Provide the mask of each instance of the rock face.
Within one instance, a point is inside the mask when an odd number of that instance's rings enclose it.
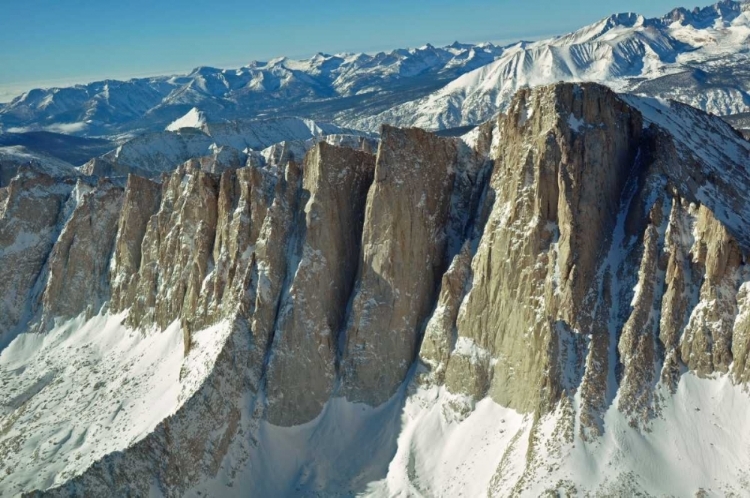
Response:
[[[292,284],[282,300],[272,346],[273,352],[269,365],[267,390],[269,421],[281,425],[296,425],[310,420],[319,414],[332,392],[336,376],[335,366],[339,333],[357,272],[367,192],[372,182],[375,166],[372,154],[334,147],[322,141],[307,155],[303,168],[303,212],[297,215],[305,219],[298,221],[296,246],[289,249],[295,252]]]
[[[47,280],[42,298],[43,313],[48,317],[71,318],[85,311],[88,316],[96,314],[109,297],[108,271],[117,229],[117,222],[122,204],[123,190],[104,181],[92,189],[79,180],[72,195],[79,197],[75,207],[58,238],[47,262]]]
[[[472,140],[444,138],[416,129],[383,128],[376,157],[364,141],[351,148],[320,141],[299,161],[290,144],[250,158],[247,163],[191,159],[158,182],[130,175],[124,189],[105,181],[60,183],[42,175],[20,174],[2,194],[0,208],[0,340],[22,329],[99,311],[126,312],[125,324],[150,335],[179,322],[188,359],[202,353],[198,333],[222,321],[232,328],[200,386],[173,415],[121,453],[109,455],[49,495],[148,494],[152,482],[166,495],[177,496],[207,479],[257,465],[252,456],[268,435],[317,420],[337,398],[377,407],[408,393],[424,389],[442,396],[441,424],[464,424],[484,398],[529,417],[529,429],[513,437],[505,453],[521,452],[523,464],[512,469],[505,455],[487,484],[488,493],[524,495],[557,470],[576,445],[595,443],[605,431],[604,415],[615,409],[635,430],[646,431],[686,374],[709,379],[721,374],[737,384],[750,381],[750,271],[746,265],[750,239],[750,145],[723,122],[682,106],[620,96],[597,84],[560,84],[518,92],[507,113],[473,131]],[[415,483],[432,463],[410,447],[401,450]]]
[[[375,181],[369,195],[362,244],[362,253],[356,291],[346,331],[346,347],[342,369],[345,395],[350,399],[378,405],[387,400],[401,383],[414,358],[419,330],[430,309],[445,262],[447,242],[446,226],[449,214],[457,152],[456,144],[419,130],[398,130],[384,126],[375,171]]]
[[[200,290],[207,273],[217,225],[217,205],[219,180],[217,176],[192,168],[188,165],[177,169],[163,184],[160,209],[148,222],[142,245],[142,252],[135,300],[127,322],[134,327],[145,327],[154,324],[163,329],[176,319],[182,319],[188,325],[192,317],[189,313],[196,308]]]
[[[74,187],[71,183],[59,183],[51,177],[25,170],[15,177],[7,189],[6,197],[0,208],[0,272],[0,292],[3,297],[0,301],[0,344],[5,345],[10,340],[6,337],[32,313],[32,291],[40,276],[45,263],[59,234],[59,223],[74,206],[66,204]]]
[[[552,409],[563,392],[579,379],[564,379],[550,372],[568,370],[562,359],[578,367],[581,357],[566,358],[561,348],[577,352],[582,346],[581,333],[591,328],[586,300],[598,290],[594,278],[599,257],[615,224],[619,197],[635,158],[642,127],[639,112],[628,108],[612,93],[602,87],[559,86],[518,93],[509,114],[499,119],[499,145],[490,185],[492,210],[472,265],[472,286],[456,323],[459,340],[488,352],[487,358],[506,359],[477,366],[459,350],[447,365],[447,386],[453,391],[468,394],[480,400],[488,392],[498,403],[524,411]],[[487,370],[465,375],[465,368]],[[542,399],[535,398],[542,387]],[[490,383],[474,381],[485,378]]]
[[[138,278],[142,257],[142,242],[151,216],[157,211],[160,201],[161,189],[159,184],[131,174],[128,179],[118,224],[114,253],[111,266],[111,279],[112,285],[111,308],[116,311],[125,309],[135,302]]]

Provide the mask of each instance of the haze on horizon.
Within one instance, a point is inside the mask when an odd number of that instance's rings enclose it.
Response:
[[[253,60],[266,60],[279,56],[306,57],[318,52],[370,52],[431,44],[442,45],[455,41],[508,43],[522,39],[537,39],[567,32],[617,12],[632,11],[648,16],[662,15],[677,6],[675,0],[586,0],[572,1],[537,0],[532,8],[520,0],[467,0],[460,2],[445,0],[418,0],[405,5],[397,0],[364,3],[329,0],[314,3],[302,0],[286,0],[283,8],[263,2],[231,0],[220,2],[135,0],[127,2],[98,2],[90,0],[61,0],[54,2],[39,0],[11,0],[0,7],[0,65],[0,102],[6,102],[31,88],[65,86],[109,78],[114,79],[186,73],[196,66],[239,67]]]

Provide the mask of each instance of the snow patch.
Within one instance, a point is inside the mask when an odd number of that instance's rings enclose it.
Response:
[[[456,341],[456,343],[452,354],[457,354],[469,358],[472,363],[476,364],[485,362],[491,358],[490,352],[477,344],[469,337],[459,336]]]
[[[183,128],[192,128],[201,129],[206,123],[206,118],[204,113],[195,107],[193,107],[188,113],[169,124],[166,128],[166,131],[177,131]]]
[[[586,126],[585,120],[577,118],[571,113],[568,118],[568,124],[571,129],[576,132],[580,131],[582,127]]]

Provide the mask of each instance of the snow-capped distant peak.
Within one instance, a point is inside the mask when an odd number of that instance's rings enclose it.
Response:
[[[692,10],[678,9],[663,17],[650,18],[634,13],[615,14],[571,33],[543,40],[507,47],[491,62],[461,75],[427,96],[397,105],[377,114],[341,122],[349,127],[374,131],[384,123],[400,127],[420,127],[428,129],[443,129],[479,124],[505,109],[518,89],[564,81],[592,81],[602,83],[618,91],[658,96],[678,100],[719,116],[750,112],[750,90],[745,73],[749,58],[746,48],[750,39],[750,3],[724,0],[712,6]],[[700,78],[693,76],[697,68],[703,72]]]
[[[197,108],[193,107],[188,113],[174,121],[166,127],[166,131],[177,131],[183,128],[192,128],[201,129],[206,123],[206,118],[204,113]]]

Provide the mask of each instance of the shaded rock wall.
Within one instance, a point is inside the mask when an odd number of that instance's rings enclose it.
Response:
[[[267,387],[269,420],[280,425],[294,425],[311,420],[320,413],[334,388],[339,333],[356,276],[368,188],[372,183],[375,166],[374,156],[367,153],[337,148],[322,142],[306,156],[303,168],[303,195],[298,231],[293,261],[296,265],[291,286],[281,302],[269,366]]]

